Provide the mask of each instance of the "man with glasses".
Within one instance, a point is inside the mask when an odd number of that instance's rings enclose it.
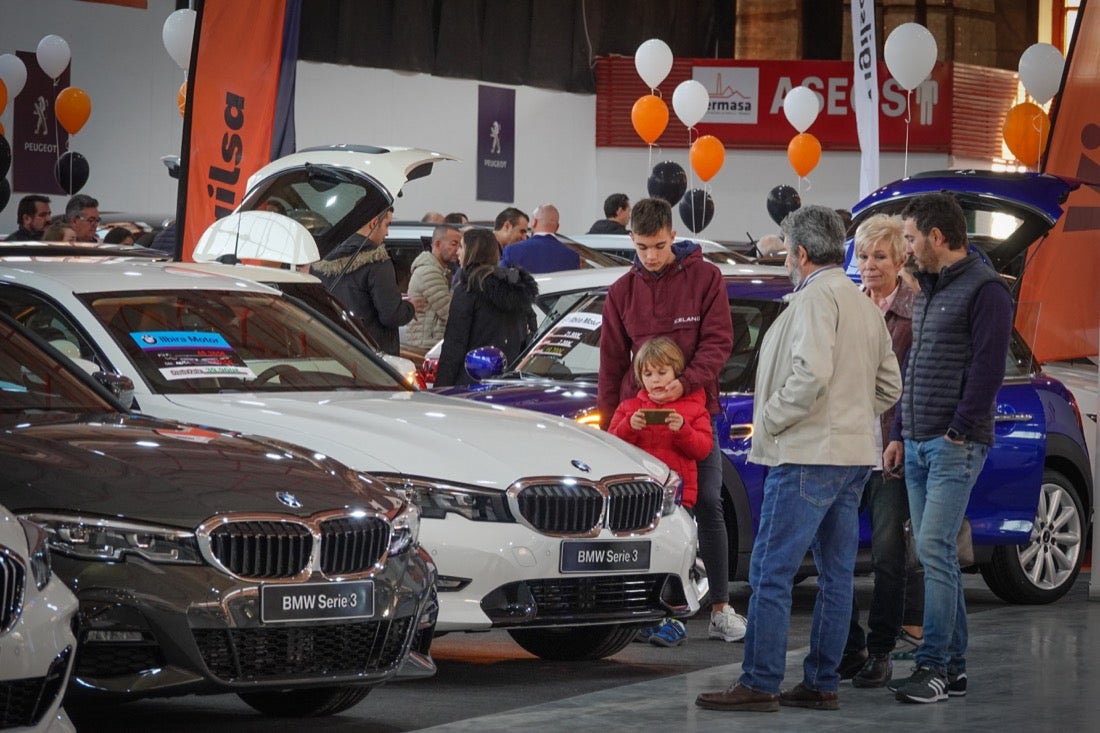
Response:
[[[7,241],[40,241],[52,215],[49,197],[31,194],[24,197],[20,200],[17,211],[18,229],[7,237]]]
[[[65,213],[66,221],[76,233],[76,242],[90,242],[94,243],[99,241],[96,235],[96,230],[100,221],[98,202],[95,198],[84,194],[77,194],[70,198],[66,206]]]

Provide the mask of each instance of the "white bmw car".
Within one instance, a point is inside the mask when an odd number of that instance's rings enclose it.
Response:
[[[77,600],[66,586],[52,574],[46,532],[37,526],[17,518],[0,505],[0,729],[41,733],[70,733],[75,730],[61,705],[64,692],[69,679],[76,650],[72,621],[77,608]]]
[[[134,408],[150,415],[273,437],[305,446],[417,495],[422,511],[421,543],[438,566],[440,609],[437,632],[506,628],[523,648],[547,659],[591,659],[611,655],[628,643],[636,628],[667,615],[685,616],[698,610],[702,584],[694,577],[695,527],[691,517],[673,501],[680,477],[649,455],[617,439],[552,416],[453,399],[412,389],[361,342],[269,286],[164,262],[0,261],[0,305],[45,339],[105,371],[124,374],[134,380]]]

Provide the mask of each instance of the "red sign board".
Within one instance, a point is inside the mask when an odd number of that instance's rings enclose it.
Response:
[[[796,132],[783,113],[783,96],[796,86],[807,86],[820,96],[821,112],[806,132],[813,134],[827,150],[858,150],[859,144],[852,102],[853,65],[846,61],[744,61],[701,59],[677,59],[668,78],[661,85],[658,92],[670,107],[669,127],[656,144],[669,147],[688,147],[688,131],[677,121],[671,102],[676,85],[690,78],[701,82],[711,95],[708,113],[696,126],[697,133],[715,135],[728,149],[784,149]],[[883,63],[878,68],[880,149],[886,151],[905,151],[907,138],[910,152],[946,152],[950,151],[954,100],[951,66],[937,63],[929,79],[908,94],[890,75]],[[597,68],[597,146],[646,147],[630,126],[630,108],[637,99],[649,91],[638,76],[630,57],[601,58]]]

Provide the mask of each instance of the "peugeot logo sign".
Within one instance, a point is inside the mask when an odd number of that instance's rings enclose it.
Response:
[[[572,465],[579,470],[587,473],[591,470],[589,466],[585,463],[579,460],[575,459],[571,461]]]
[[[276,493],[276,499],[282,504],[290,508],[297,509],[302,507],[301,502],[292,493],[281,491]]]

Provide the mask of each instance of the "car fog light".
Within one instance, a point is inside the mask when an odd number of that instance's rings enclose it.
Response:
[[[471,583],[471,579],[449,576],[437,576],[437,588],[439,592],[451,592],[461,590]]]

